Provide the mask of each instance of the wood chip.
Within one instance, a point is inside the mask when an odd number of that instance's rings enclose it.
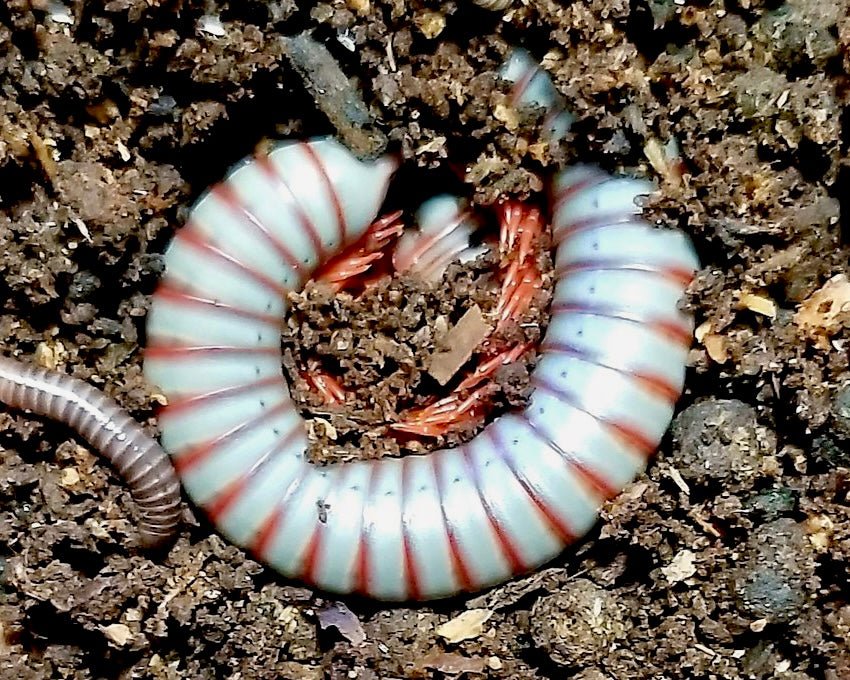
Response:
[[[54,352],[51,346],[44,342],[39,342],[35,349],[34,354],[35,363],[44,368],[51,369],[55,369],[58,363]]]
[[[346,0],[346,4],[349,8],[362,16],[364,16],[368,14],[371,8],[371,4],[370,0]]]
[[[681,490],[687,495],[689,496],[691,492],[689,485],[685,481],[679,472],[679,471],[674,468],[670,468],[665,471],[678,487]]]
[[[439,636],[444,638],[451,643],[456,643],[461,641],[478,637],[483,632],[485,623],[491,618],[493,611],[489,609],[471,609],[466,611],[437,628],[436,632]]]
[[[708,355],[716,364],[724,364],[729,358],[728,346],[726,336],[715,334],[708,334],[704,339],[703,343],[706,349]]]
[[[336,441],[338,437],[338,433],[336,429],[331,422],[325,419],[317,417],[312,422],[316,425],[320,425],[323,430],[324,436],[331,440]]]
[[[822,346],[828,348],[826,338],[840,331],[845,322],[850,320],[850,283],[846,274],[839,274],[827,281],[825,285],[800,304],[794,318],[794,322],[805,332]]]
[[[105,636],[112,642],[118,646],[124,646],[132,639],[133,635],[129,627],[123,624],[112,624],[107,626],[102,626],[101,629]]]
[[[704,322],[697,327],[694,334],[697,341],[704,346],[710,359],[719,364],[725,363],[729,359],[727,340],[725,336],[713,332],[713,324],[710,320]]]
[[[414,16],[414,22],[424,36],[429,39],[434,39],[446,28],[446,18],[442,13],[428,10],[420,13]]]
[[[824,515],[820,515],[807,519],[805,523],[805,527],[809,534],[808,539],[817,551],[824,553],[829,549],[834,528],[834,524],[828,516]]]
[[[749,293],[743,293],[740,298],[740,302],[743,307],[758,314],[771,318],[775,318],[777,311],[775,302],[768,297]]]
[[[28,136],[31,147],[48,180],[53,185],[58,174],[58,166],[54,158],[50,147],[47,140],[43,139],[33,127],[28,126]]]
[[[76,468],[70,467],[62,470],[60,478],[60,483],[63,487],[68,488],[76,486],[80,481],[80,476]]]
[[[682,163],[677,140],[673,138],[665,144],[655,137],[650,137],[644,146],[644,153],[655,171],[669,184],[673,186],[679,186],[682,181]]]
[[[691,550],[681,550],[673,559],[669,565],[662,567],[661,571],[667,579],[669,583],[674,584],[682,581],[696,574],[695,555]]]
[[[492,330],[485,320],[481,309],[476,305],[467,311],[454,327],[448,331],[442,341],[448,350],[433,353],[431,357],[428,372],[441,385],[446,385],[463,365],[469,360],[475,350]]]
[[[497,104],[493,112],[494,117],[501,122],[503,122],[508,130],[513,131],[519,127],[520,122],[518,112],[512,107],[501,104]]]
[[[487,661],[480,657],[465,657],[458,653],[442,652],[437,651],[426,654],[417,664],[421,669],[434,669],[446,675],[458,675],[468,673],[484,673],[487,666]]]
[[[768,619],[762,618],[752,622],[749,627],[751,631],[758,633],[764,630],[768,623]]]

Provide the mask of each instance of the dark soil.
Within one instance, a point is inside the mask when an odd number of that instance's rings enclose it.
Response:
[[[373,118],[406,161],[397,193],[410,209],[436,191],[460,190],[484,205],[504,194],[539,201],[552,168],[577,160],[653,176],[646,145],[678,139],[687,171],[682,186],[668,185],[649,209],[660,222],[681,227],[694,238],[704,267],[689,296],[699,328],[681,412],[650,471],[605,508],[602,522],[585,543],[542,571],[478,596],[416,608],[350,601],[347,609],[264,570],[186,511],[187,526],[167,554],[144,554],[135,544],[130,497],[116,476],[62,426],[11,412],[0,414],[0,675],[4,678],[517,678],[764,678],[840,680],[850,677],[850,448],[850,391],[847,241],[850,230],[850,7],[846,0],[706,0],[681,4],[672,0],[521,0],[505,18],[464,1],[353,0],[319,4],[252,0],[8,0],[0,6],[0,331],[3,350],[88,379],[153,427],[156,404],[140,375],[145,313],[161,270],[161,253],[196,196],[265,138],[304,137],[333,131],[288,61],[277,38],[311,29],[358,82]],[[510,45],[523,45],[544,61],[578,120],[563,149],[546,148],[534,123],[514,128],[493,115],[506,100],[495,73]],[[415,293],[397,282],[369,293],[373,302],[304,300],[301,312],[313,321],[293,339],[293,363],[328,340],[326,305],[336,305],[335,329],[369,303],[379,323],[382,295]],[[480,292],[441,312],[446,295],[423,299],[417,313],[459,315]],[[481,622],[453,643],[440,626],[464,612]],[[355,353],[343,367],[366,371]],[[449,166],[469,170],[464,184]]]

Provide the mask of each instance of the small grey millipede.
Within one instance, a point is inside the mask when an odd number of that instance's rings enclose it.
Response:
[[[180,518],[180,484],[170,460],[155,439],[146,433],[140,425],[113,400],[91,385],[68,375],[5,357],[0,357],[0,401],[11,407],[25,410],[66,423],[106,458],[126,482],[141,513],[139,532],[144,545],[150,547],[160,545],[172,536]]]

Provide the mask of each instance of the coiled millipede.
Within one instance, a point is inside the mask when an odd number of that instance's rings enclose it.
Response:
[[[500,416],[466,445],[427,454],[317,467],[306,461],[306,425],[294,407],[281,367],[280,330],[289,292],[301,286],[320,263],[362,235],[378,212],[394,169],[393,161],[360,162],[332,138],[280,144],[269,153],[244,161],[200,199],[166,251],[166,273],[149,312],[145,376],[162,390],[169,402],[161,416],[162,444],[172,457],[187,493],[224,535],[279,572],[336,593],[356,592],[382,600],[435,599],[496,584],[551,560],[593,525],[600,505],[623,489],[642,469],[668,427],[683,383],[693,323],[677,306],[698,265],[691,243],[680,232],[656,229],[641,220],[635,198],[652,189],[642,180],[611,177],[595,168],[574,167],[556,175],[551,206],[556,275],[550,321],[531,380],[534,389],[526,409]]]

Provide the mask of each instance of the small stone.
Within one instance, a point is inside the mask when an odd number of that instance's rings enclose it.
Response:
[[[564,666],[586,666],[600,662],[608,656],[612,647],[626,639],[627,628],[620,602],[616,595],[601,588],[588,579],[577,579],[565,586],[563,591],[541,598],[532,608],[531,635],[536,645],[550,655],[553,661]]]
[[[773,431],[759,424],[756,410],[743,402],[735,400],[709,399],[695,404],[684,410],[675,420],[672,427],[674,450],[673,462],[684,480],[691,484],[704,484],[711,480],[722,481],[728,487],[747,489],[751,487],[752,481],[761,474],[763,456],[775,454],[777,437]]]
[[[794,511],[797,505],[797,497],[793,490],[785,487],[775,487],[760,492],[751,497],[748,504],[753,510],[761,514],[765,520],[770,521],[778,518],[783,515]]]
[[[799,616],[802,612],[814,583],[815,562],[812,547],[802,526],[790,519],[779,519],[758,528],[749,539],[741,564],[733,576],[740,609],[756,620],[753,625],[763,618],[769,622],[787,622]]]

